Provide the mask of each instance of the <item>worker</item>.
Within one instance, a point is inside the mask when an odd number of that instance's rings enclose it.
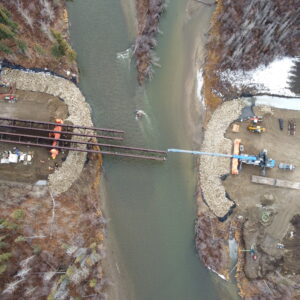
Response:
[[[59,153],[59,151],[57,149],[53,148],[50,150],[51,156],[51,157],[53,160],[56,159],[56,158]]]
[[[63,124],[63,120],[59,119],[55,119],[55,122],[58,124]]]

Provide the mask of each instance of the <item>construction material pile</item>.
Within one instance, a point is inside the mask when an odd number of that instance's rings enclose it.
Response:
[[[15,148],[11,150],[13,151],[5,151],[1,153],[0,154],[0,164],[21,163],[22,163],[25,165],[31,164],[32,163],[33,153],[32,151],[27,152],[29,153],[19,151],[17,148]]]
[[[93,126],[91,118],[89,105],[85,101],[85,99],[78,87],[71,82],[63,78],[52,75],[48,73],[40,73],[20,71],[20,70],[5,69],[1,73],[1,78],[10,84],[16,83],[17,89],[38,92],[47,93],[60,98],[68,105],[69,117],[65,120],[70,122],[75,125],[90,127]],[[87,153],[81,152],[75,152],[71,151],[68,155],[66,160],[63,164],[61,168],[57,169],[54,173],[49,175],[49,187],[53,195],[58,195],[68,190],[76,179],[78,178],[83,168]],[[86,141],[87,137],[76,137],[76,141]],[[78,148],[84,149],[87,146],[78,144]],[[80,129],[74,129],[75,132],[80,132]]]
[[[200,179],[201,187],[204,199],[207,204],[216,216],[223,217],[228,213],[229,209],[233,206],[233,202],[228,199],[220,178],[221,176],[230,172],[230,159],[228,158],[221,157],[201,156],[200,161]],[[226,130],[234,120],[238,119],[241,113],[242,109],[246,104],[239,100],[232,100],[234,101],[225,102],[215,111],[207,126],[202,147],[202,151],[213,152],[218,153],[231,154],[232,150],[232,142],[224,137]]]

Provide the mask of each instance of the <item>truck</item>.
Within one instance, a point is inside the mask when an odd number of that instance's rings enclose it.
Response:
[[[285,163],[279,163],[278,168],[284,170],[293,171],[295,168],[295,166],[291,164]]]

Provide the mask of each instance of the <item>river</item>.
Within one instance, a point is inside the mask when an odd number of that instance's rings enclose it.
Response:
[[[95,126],[122,129],[126,131],[124,144],[162,149],[173,147],[190,149],[193,145],[193,128],[189,128],[191,104],[185,100],[188,73],[187,66],[191,65],[190,57],[193,53],[193,35],[199,28],[199,35],[203,35],[201,22],[206,22],[206,29],[212,9],[203,14],[203,19],[187,21],[185,10],[187,0],[171,0],[166,14],[162,20],[160,28],[164,33],[159,39],[158,54],[162,68],[157,68],[154,79],[143,88],[137,86],[134,64],[123,52],[131,46],[132,33],[128,31],[128,27],[119,0],[102,1],[96,0],[77,0],[68,4],[71,24],[71,37],[73,45],[78,54],[78,63],[80,71],[80,87],[92,109]],[[125,296],[119,294],[118,298],[123,300],[173,300],[218,299],[210,274],[201,263],[196,253],[194,243],[194,222],[196,211],[194,196],[196,174],[195,163],[192,157],[171,154],[166,162],[162,163],[104,157],[103,175],[107,212],[109,217],[108,234],[115,237],[115,249],[112,253],[122,276],[118,279],[127,290]],[[147,115],[143,120],[136,121],[133,112],[137,109],[143,109]]]

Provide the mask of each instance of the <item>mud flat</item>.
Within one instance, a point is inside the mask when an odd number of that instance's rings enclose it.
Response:
[[[21,90],[47,93],[60,98],[65,102],[68,107],[69,115],[65,121],[68,121],[75,125],[86,126],[92,126],[92,124],[89,105],[85,101],[84,97],[77,86],[71,82],[65,79],[45,73],[26,72],[18,70],[6,69],[1,72],[2,79],[11,84],[16,83],[16,87]],[[66,161],[63,163],[61,168],[57,169],[54,173],[49,175],[49,186],[53,195],[58,195],[68,190],[73,183],[79,176],[82,171],[86,157],[86,153],[76,152],[71,151],[68,155]],[[76,136],[76,140],[85,141],[86,138]],[[84,149],[84,145],[79,144],[78,147]],[[77,128],[76,131],[81,132]]]

